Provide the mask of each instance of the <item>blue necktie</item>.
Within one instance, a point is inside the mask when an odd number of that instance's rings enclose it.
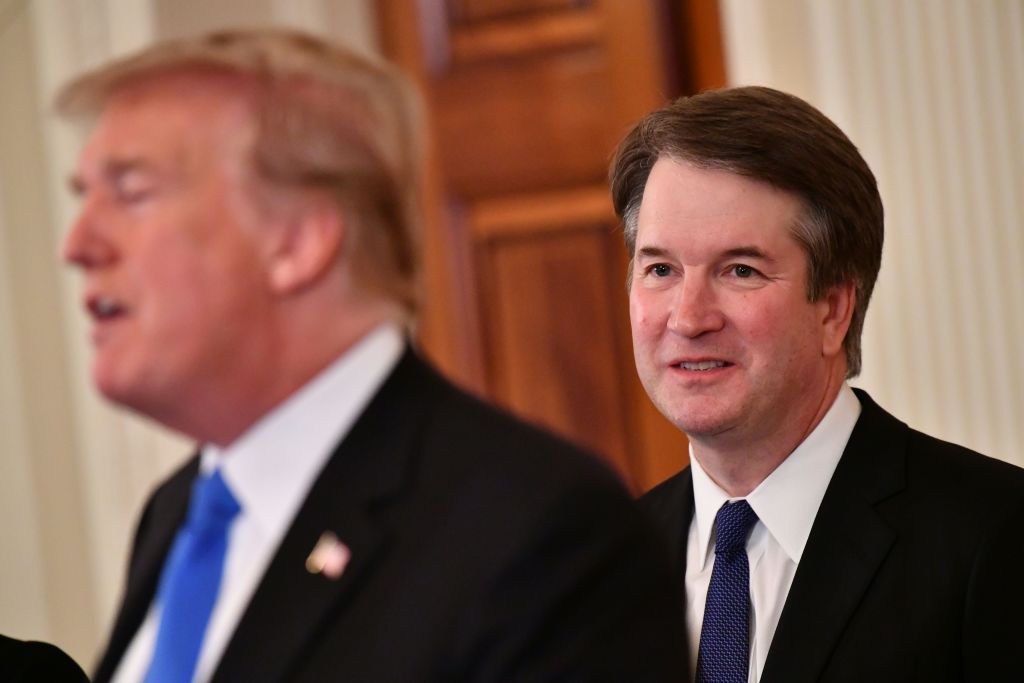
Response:
[[[186,683],[192,680],[209,618],[219,590],[227,546],[227,535],[230,524],[241,509],[223,479],[218,470],[194,483],[185,524],[179,529],[163,569],[157,598],[161,604],[161,617],[152,661],[145,679],[146,683]]]
[[[749,567],[746,549],[747,536],[758,519],[756,514],[745,500],[722,505],[716,516],[715,560],[710,581],[699,644],[696,683],[744,683],[748,680],[749,660]]]

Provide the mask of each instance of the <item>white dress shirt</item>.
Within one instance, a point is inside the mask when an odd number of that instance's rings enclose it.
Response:
[[[223,450],[208,444],[202,447],[200,470],[205,474],[218,467],[242,509],[232,524],[220,589],[201,648],[194,681],[205,682],[212,676],[225,648],[272,557],[323,466],[396,364],[404,349],[403,335],[396,325],[386,324],[377,328]],[[153,654],[161,609],[155,601],[127,650],[113,678],[113,683],[136,683],[143,680]]]
[[[860,413],[860,403],[848,385],[844,384],[826,415],[811,433],[746,499],[758,517],[747,542],[750,577],[752,620],[750,633],[751,651],[748,682],[757,683],[763,670],[773,636],[821,501]],[[706,599],[714,562],[714,521],[719,508],[727,501],[741,499],[730,496],[714,483],[694,456],[690,449],[695,508],[689,529],[686,563],[686,615],[692,666],[695,670]]]

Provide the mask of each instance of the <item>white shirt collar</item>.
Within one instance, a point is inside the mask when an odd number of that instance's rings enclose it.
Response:
[[[794,563],[799,562],[821,501],[860,414],[861,406],[852,389],[844,383],[831,407],[809,436],[764,480],[746,498],[762,523]],[[690,448],[690,465],[692,474],[699,555],[699,566],[703,566],[711,549],[712,530],[717,511],[726,501],[739,499],[726,494],[709,476],[694,457]]]
[[[279,539],[287,529],[316,477],[337,445],[342,440],[398,361],[404,348],[403,334],[397,325],[385,324],[378,327],[250,428],[227,448],[222,449],[211,444],[202,446],[200,469],[204,474],[219,466],[225,480],[241,506],[242,514],[249,515],[269,539]]]

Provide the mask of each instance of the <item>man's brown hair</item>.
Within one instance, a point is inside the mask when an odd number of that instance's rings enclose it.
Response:
[[[252,168],[265,187],[311,189],[326,193],[346,212],[350,228],[346,238],[351,266],[356,282],[402,305],[409,314],[415,310],[418,268],[418,209],[421,168],[420,107],[409,84],[394,68],[300,32],[281,29],[247,31],[226,31],[160,43],[74,79],[57,94],[57,112],[70,118],[95,117],[121,88],[183,71],[231,76],[248,86],[257,132],[251,151]]]
[[[791,232],[808,256],[808,299],[816,302],[837,285],[853,282],[857,292],[850,328],[844,341],[848,378],[858,375],[861,367],[861,335],[868,303],[880,268],[884,227],[883,207],[875,178],[864,159],[846,135],[820,111],[798,97],[765,87],[750,86],[711,91],[679,99],[643,118],[626,136],[616,150],[609,172],[614,209],[623,222],[625,241],[632,260],[636,244],[638,215],[648,177],[657,159],[665,157],[701,168],[723,170],[769,184],[800,197],[804,208]]]

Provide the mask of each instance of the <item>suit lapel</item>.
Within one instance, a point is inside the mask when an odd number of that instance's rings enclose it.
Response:
[[[667,540],[673,569],[680,580],[685,579],[687,546],[690,524],[694,510],[694,501],[692,475],[691,470],[687,467],[641,498],[641,505],[656,524],[663,538]]]
[[[155,593],[164,561],[177,530],[186,515],[192,483],[198,473],[199,457],[195,456],[162,486],[144,513],[137,532],[124,598],[112,631],[109,643],[95,673],[94,681],[100,683],[110,679],[146,615]]]
[[[681,608],[685,615],[686,602],[685,589],[686,564],[689,529],[694,512],[694,503],[692,471],[687,467],[680,472],[661,484],[642,498],[640,503],[655,524],[662,538],[666,540],[673,572],[677,578],[683,598]],[[690,653],[688,639],[681,645],[688,672],[692,667],[689,659]],[[684,629],[688,629],[684,617]]]
[[[352,595],[386,543],[389,532],[375,523],[370,506],[398,493],[407,478],[408,461],[416,446],[416,433],[430,401],[421,394],[433,375],[409,350],[348,435],[336,449],[311,490],[271,562],[237,628],[214,674],[213,681],[257,680],[275,681],[283,678],[328,617],[335,617]],[[350,559],[337,580],[307,571],[304,563],[323,532],[331,532],[350,550]],[[267,638],[268,628],[272,629],[273,637]]]
[[[875,505],[905,488],[905,453],[906,427],[883,411],[863,392],[858,391],[862,412],[820,506],[773,639],[761,679],[765,683],[797,683],[817,681],[863,595],[894,542],[895,534],[876,512]]]

